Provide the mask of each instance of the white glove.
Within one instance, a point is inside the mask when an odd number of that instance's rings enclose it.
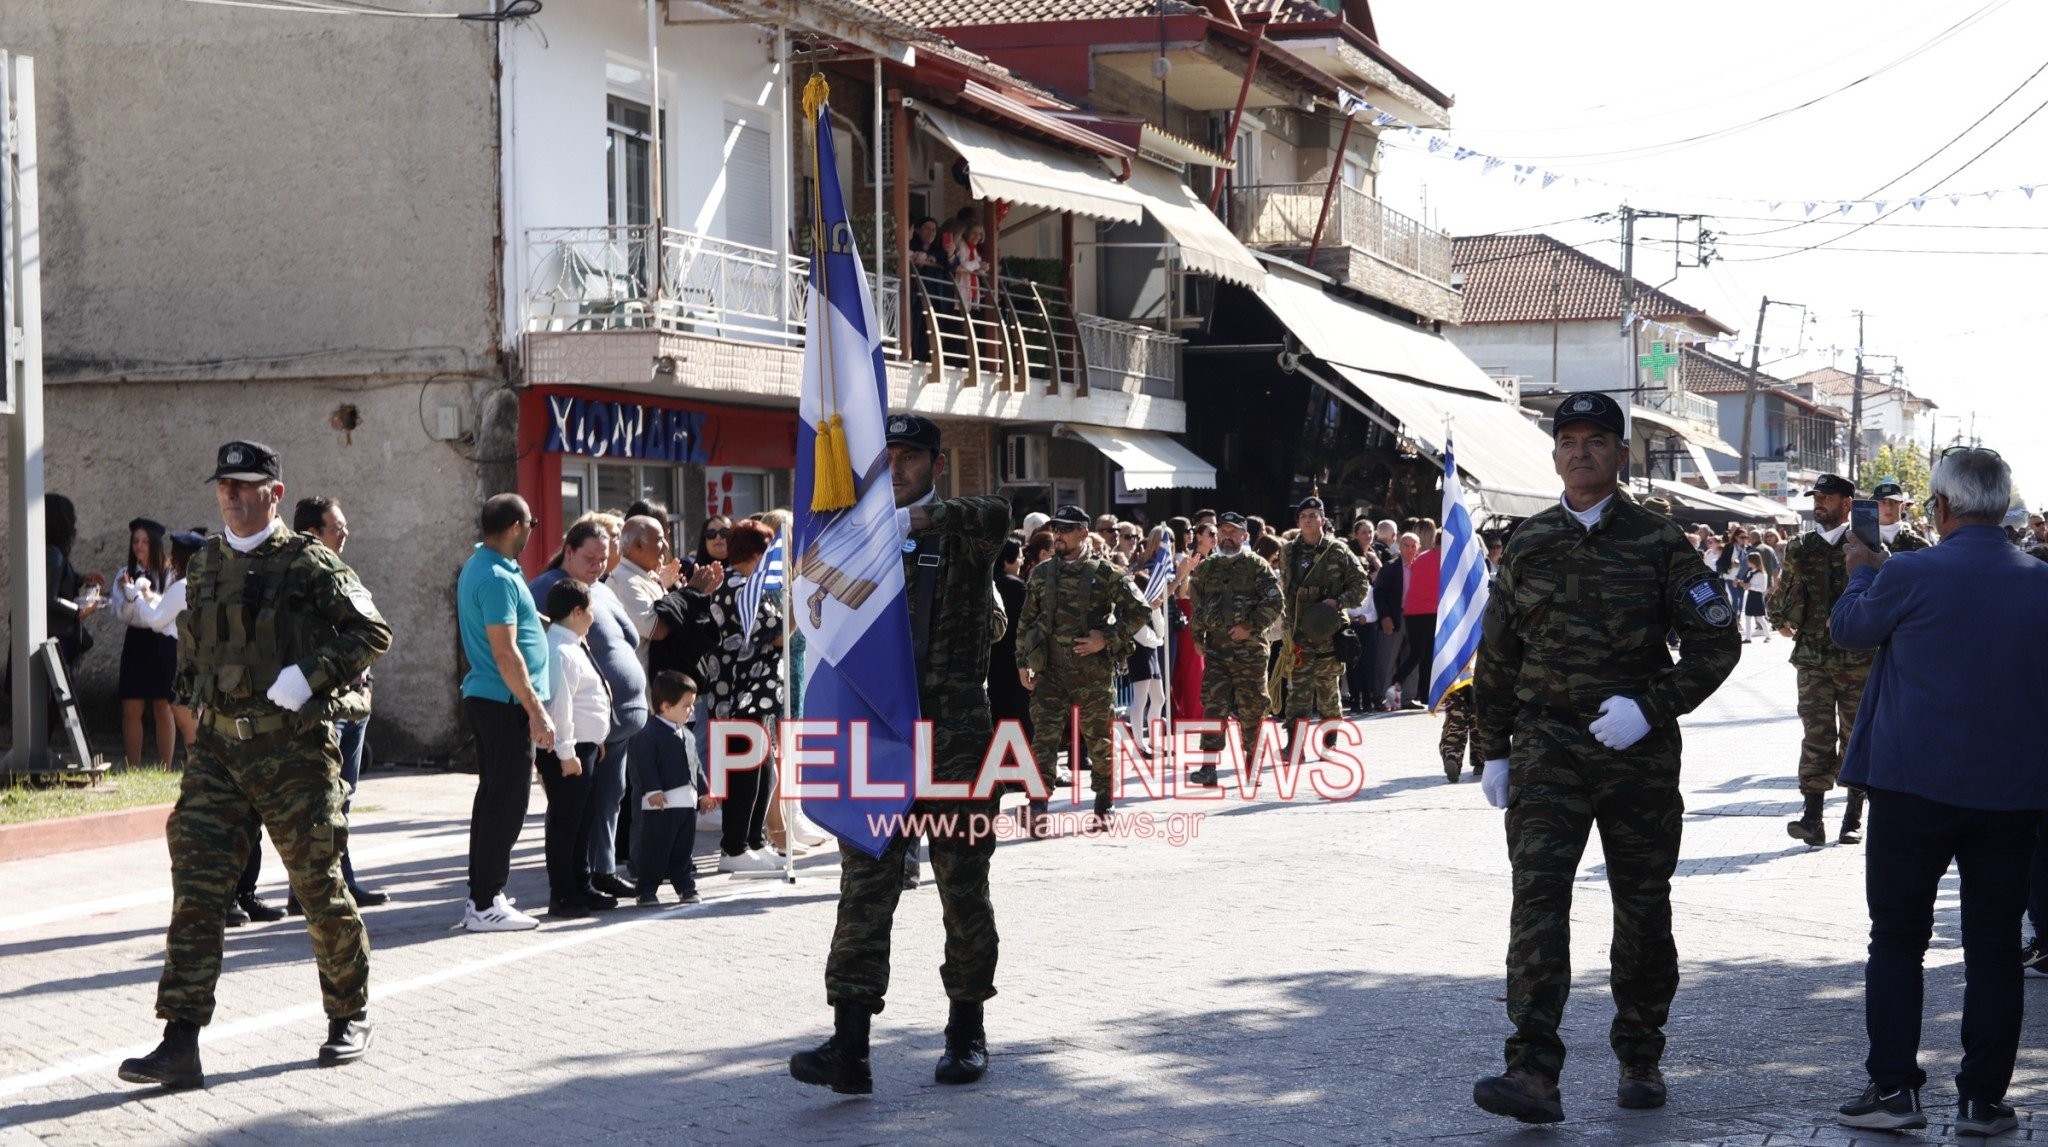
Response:
[[[294,663],[280,672],[275,682],[266,695],[270,701],[291,712],[298,712],[312,697],[312,691],[302,671]]]
[[[895,521],[899,537],[907,540],[912,532],[911,514],[909,508],[899,508],[894,511]]]
[[[1600,707],[1601,716],[1591,723],[1589,730],[1600,743],[1612,750],[1621,751],[1630,748],[1648,734],[1651,727],[1636,701],[1625,697],[1615,696],[1603,701]]]
[[[1509,784],[1510,764],[1508,758],[1489,760],[1485,762],[1481,779],[1482,791],[1491,807],[1504,809],[1507,805]]]

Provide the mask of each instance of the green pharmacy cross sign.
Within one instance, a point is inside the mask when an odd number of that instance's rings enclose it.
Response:
[[[1652,379],[1656,381],[1665,381],[1667,369],[1677,366],[1680,362],[1680,356],[1668,349],[1667,343],[1661,342],[1654,342],[1650,353],[1638,356],[1638,367],[1650,370]]]

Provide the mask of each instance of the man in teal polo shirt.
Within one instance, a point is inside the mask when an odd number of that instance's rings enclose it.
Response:
[[[469,669],[462,684],[463,707],[477,744],[479,781],[473,805],[464,928],[475,933],[534,929],[539,921],[513,908],[502,893],[509,877],[511,852],[519,836],[528,807],[536,745],[552,749],[555,732],[545,706],[549,698],[548,645],[539,615],[517,561],[536,525],[526,501],[511,493],[487,499],[479,516],[483,537],[462,570],[458,584],[458,625]]]

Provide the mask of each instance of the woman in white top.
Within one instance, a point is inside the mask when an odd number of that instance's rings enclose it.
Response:
[[[546,706],[557,733],[554,747],[535,754],[548,805],[545,822],[545,854],[550,887],[550,915],[566,919],[587,917],[592,909],[616,908],[617,899],[592,889],[588,856],[591,819],[586,815],[595,773],[611,729],[611,694],[584,641],[594,620],[590,585],[566,576],[549,587],[543,611],[551,623],[548,633],[550,695]]]
[[[176,729],[171,710],[172,682],[177,660],[176,641],[137,617],[134,607],[141,588],[165,586],[169,581],[165,526],[144,517],[129,522],[130,555],[114,581],[109,601],[117,617],[127,626],[119,665],[118,694],[121,701],[125,758],[128,768],[140,767],[144,742],[145,714],[153,719],[157,737],[157,759],[167,765],[175,758]]]
[[[160,588],[145,578],[136,578],[125,592],[117,582],[116,599],[126,592],[128,600],[120,606],[120,617],[132,627],[143,627],[168,642],[174,673],[176,664],[177,620],[186,607],[186,567],[207,541],[205,531],[179,531],[169,535],[170,549],[164,584]],[[179,742],[189,747],[196,739],[197,716],[190,708],[175,704],[174,698],[165,704],[177,728]],[[166,766],[171,763],[171,753],[164,754]]]

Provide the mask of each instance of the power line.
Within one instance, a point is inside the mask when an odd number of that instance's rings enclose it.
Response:
[[[2010,0],[1993,0],[1927,41],[1876,69],[1824,93],[1787,108],[1777,110],[1744,122],[1678,139],[1614,150],[1571,155],[1501,156],[1505,160],[1540,161],[1578,161],[1611,162],[1627,159],[1642,158],[1728,137],[1810,108],[1868,82],[1898,67],[1944,43],[2005,5]]]

